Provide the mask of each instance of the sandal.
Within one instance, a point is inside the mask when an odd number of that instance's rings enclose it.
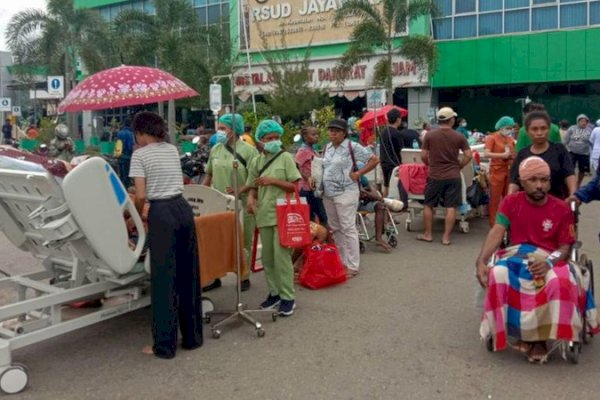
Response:
[[[358,270],[354,270],[352,269],[346,268],[346,273],[347,279],[351,279],[359,275],[359,271]]]

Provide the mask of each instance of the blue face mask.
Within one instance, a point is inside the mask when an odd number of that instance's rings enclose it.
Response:
[[[218,143],[225,144],[227,141],[227,135],[225,132],[221,131],[217,131],[215,134],[216,139],[216,143]]]
[[[282,146],[282,142],[279,140],[274,141],[268,142],[264,144],[264,150],[269,153],[274,154],[279,153],[277,152],[281,151]]]

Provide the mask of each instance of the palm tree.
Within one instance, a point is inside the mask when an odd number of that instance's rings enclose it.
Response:
[[[345,19],[352,17],[360,19],[351,34],[349,45],[340,62],[340,67],[344,70],[348,70],[360,61],[382,53],[385,57],[376,63],[372,85],[383,85],[387,90],[388,104],[392,104],[393,95],[392,72],[392,57],[396,54],[403,56],[414,63],[417,68],[430,74],[435,71],[437,64],[437,51],[435,43],[430,36],[420,35],[409,35],[400,39],[396,37],[396,33],[404,30],[410,23],[419,18],[435,15],[437,9],[433,0],[382,0],[374,4],[367,0],[347,0],[336,12],[334,20],[334,27]]]
[[[202,102],[208,104],[207,89],[212,76],[230,73],[231,51],[229,33],[218,25],[202,26],[199,22],[194,8],[189,0],[154,0],[156,13],[152,15],[138,10],[124,10],[113,22],[113,31],[116,37],[113,44],[122,63],[158,67],[173,74],[201,93],[201,99],[180,100],[185,104]]]
[[[46,66],[49,74],[65,74],[65,92],[69,92],[75,84],[76,78],[76,65],[79,57],[88,71],[93,72],[106,68],[110,64],[110,60],[106,56],[109,43],[107,26],[96,11],[84,9],[75,9],[73,0],[48,0],[47,7],[47,12],[35,9],[28,9],[15,14],[9,22],[6,32],[7,43],[14,56],[17,65],[28,66],[34,65]],[[74,134],[74,120],[71,116],[68,123]]]

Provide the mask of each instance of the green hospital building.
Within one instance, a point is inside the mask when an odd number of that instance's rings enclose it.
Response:
[[[484,131],[491,130],[496,120],[503,115],[510,115],[520,120],[522,104],[527,98],[544,104],[555,120],[566,119],[573,123],[577,114],[586,113],[593,121],[600,116],[600,0],[436,0],[439,12],[433,19],[422,19],[397,29],[395,35],[397,41],[410,34],[432,34],[438,45],[439,67],[430,78],[401,57],[393,60],[394,103],[409,109],[409,124],[433,118],[436,107],[450,105],[469,121],[469,127]],[[240,64],[246,65],[236,77],[236,93],[241,100],[267,93],[272,85],[264,55],[270,52],[291,63],[298,62],[310,51],[310,84],[328,91],[337,108],[347,116],[350,109],[358,110],[366,104],[365,96],[372,87],[370,79],[377,56],[358,64],[341,82],[335,66],[346,48],[353,21],[349,20],[336,28],[332,28],[332,16],[342,0],[191,0],[201,22],[207,24],[219,23],[228,25]],[[133,8],[154,12],[151,0],[78,0],[77,6],[97,9],[108,20],[112,20],[122,9]]]

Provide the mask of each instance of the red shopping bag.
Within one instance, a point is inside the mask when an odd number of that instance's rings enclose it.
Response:
[[[300,284],[311,289],[318,289],[334,285],[345,282],[347,278],[346,272],[341,260],[337,247],[333,244],[315,244],[304,249],[304,262],[298,280]]]
[[[304,198],[301,202],[297,183],[295,186],[295,199],[291,201],[289,193],[286,193],[286,200],[278,200],[276,210],[279,239],[281,246],[289,248],[301,248],[312,243],[312,237],[310,229],[310,209]]]

